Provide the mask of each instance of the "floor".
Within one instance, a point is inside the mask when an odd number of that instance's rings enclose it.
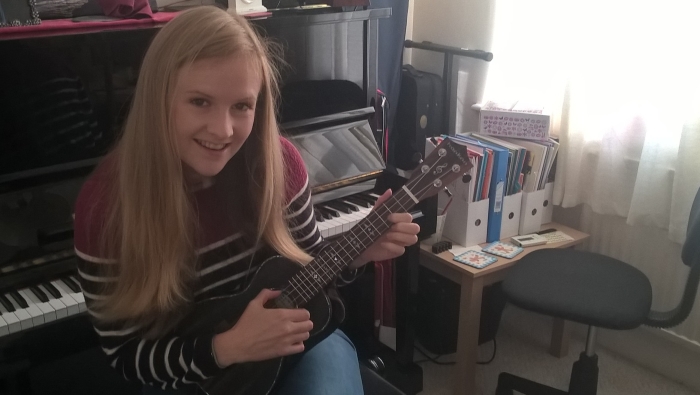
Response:
[[[477,395],[494,394],[499,373],[505,371],[562,389],[567,389],[571,367],[585,346],[583,339],[571,338],[569,355],[561,359],[556,358],[547,353],[550,333],[549,321],[542,317],[509,306],[505,310],[497,338],[497,353],[494,361],[487,365],[479,365],[477,372]],[[699,393],[637,365],[602,348],[596,350],[599,357],[599,372],[598,395],[638,395],[642,394],[663,395],[698,395]],[[430,362],[420,363],[424,370],[424,389],[419,395],[447,395],[451,393],[452,366],[440,366]],[[492,342],[479,346],[482,361],[490,358],[493,348]],[[440,361],[454,360],[454,355],[441,356]],[[420,354],[416,354],[416,360],[425,359]]]

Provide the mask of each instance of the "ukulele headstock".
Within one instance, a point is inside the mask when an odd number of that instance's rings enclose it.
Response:
[[[414,196],[419,200],[435,195],[447,185],[470,170],[472,165],[469,159],[466,146],[458,143],[447,136],[425,159],[413,173],[406,185]]]

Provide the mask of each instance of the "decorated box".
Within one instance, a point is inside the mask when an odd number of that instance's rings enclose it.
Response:
[[[479,133],[491,135],[536,140],[547,140],[549,136],[550,116],[543,107],[534,106],[519,102],[499,103],[489,101],[480,109],[480,120]]]

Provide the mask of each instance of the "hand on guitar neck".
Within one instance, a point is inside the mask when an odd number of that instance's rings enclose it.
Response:
[[[415,244],[418,240],[417,235],[420,230],[419,224],[412,223],[412,216],[408,213],[405,212],[401,213],[392,213],[386,219],[392,224],[388,231],[384,234],[362,253],[358,259],[350,265],[350,269],[355,269],[371,261],[381,261],[394,258],[402,255],[405,251],[405,247]],[[388,190],[378,198],[373,209],[375,210],[385,202],[392,197],[392,190]]]
[[[304,341],[310,337],[309,333],[313,327],[309,311],[305,309],[269,309],[264,307],[266,303],[280,295],[282,291],[274,291],[264,288],[255,299],[251,300],[241,317],[233,327],[227,331],[216,335],[213,340],[213,349],[218,364],[223,368],[235,363],[259,361],[300,353],[304,350]]]

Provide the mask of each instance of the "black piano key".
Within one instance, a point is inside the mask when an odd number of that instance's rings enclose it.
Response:
[[[341,212],[330,206],[326,205],[322,207],[324,208],[330,212],[334,218],[340,217],[341,216]]]
[[[332,211],[325,207],[320,205],[316,205],[318,206],[313,206],[317,209],[322,213],[323,217],[330,220],[337,216],[336,214],[338,214],[336,212]]]
[[[370,192],[364,192],[366,193],[362,193],[358,195],[363,196],[369,199],[374,204],[375,204],[378,198],[374,196],[371,195]]]
[[[348,207],[336,201],[331,201],[326,203],[327,206],[338,211],[342,213],[348,214],[352,214],[352,210]]]
[[[363,202],[353,201],[353,200],[345,198],[343,201],[345,203],[349,205],[354,207],[355,211],[359,211],[361,207],[362,209],[368,205]]]
[[[359,211],[359,208],[355,205],[351,204],[344,200],[336,200],[337,203],[351,210],[351,212],[355,212]]]
[[[39,300],[44,303],[48,303],[49,299],[45,293],[40,289],[36,286],[29,286],[29,290],[35,295],[36,295]]]
[[[314,206],[314,212],[315,218],[317,222],[323,222],[324,220],[323,216]]]
[[[0,294],[0,304],[2,304],[2,306],[10,312],[14,312],[16,310],[15,309],[12,303],[3,294]]]
[[[347,200],[362,207],[371,208],[374,206],[367,201],[362,199],[361,199],[356,196],[352,195],[354,196],[349,196],[345,198]]]
[[[339,218],[341,215],[341,213],[334,209],[328,206],[324,206],[324,208],[330,212],[332,214],[333,218]]]
[[[323,217],[325,219],[330,220],[334,218],[333,213],[326,209],[325,207],[318,206],[315,208],[317,208]]]
[[[369,207],[373,207],[375,202],[376,201],[372,199],[371,196],[363,194],[357,194],[352,196],[363,201],[370,205]]]
[[[73,281],[70,277],[66,276],[61,278],[61,279],[74,293],[78,293],[81,292],[80,289],[79,285]]]
[[[44,286],[44,287],[53,297],[57,299],[61,299],[62,296],[58,289],[50,282],[46,282],[41,284]]]
[[[27,302],[18,292],[14,290],[9,290],[9,294],[14,300],[18,305],[24,309],[27,309],[29,306]]]

